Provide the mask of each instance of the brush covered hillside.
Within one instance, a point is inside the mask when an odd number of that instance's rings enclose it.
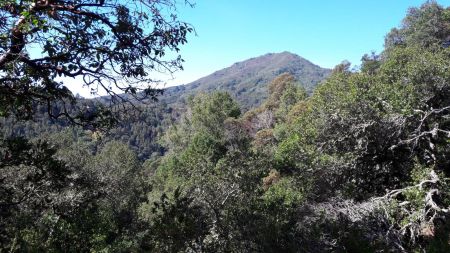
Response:
[[[288,52],[272,53],[235,63],[231,66],[199,79],[189,84],[166,89],[165,94],[161,99],[167,103],[171,103],[185,99],[189,96],[204,92],[209,93],[213,91],[225,91],[231,94],[245,110],[259,106],[267,97],[267,87],[271,80],[283,73],[288,73],[292,75],[296,78],[300,85],[304,87],[308,93],[312,93],[314,87],[331,73],[331,70],[322,68],[299,56]]]

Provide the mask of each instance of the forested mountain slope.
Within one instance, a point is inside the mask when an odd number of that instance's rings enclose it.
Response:
[[[282,73],[290,73],[301,81],[296,84],[311,92],[317,84],[330,74],[330,70],[321,68],[298,56],[287,52],[276,54],[268,54],[237,63],[228,68],[216,72],[187,85],[168,88],[163,94],[158,97],[159,102],[148,102],[144,103],[134,102],[140,111],[135,111],[124,120],[120,121],[114,128],[110,129],[108,135],[104,137],[108,140],[118,140],[127,144],[136,151],[140,159],[144,160],[153,155],[164,154],[164,148],[157,142],[169,125],[178,119],[179,115],[187,109],[187,98],[202,93],[209,93],[215,91],[223,91],[228,92],[234,96],[245,111],[258,106],[267,96],[267,85],[273,78]],[[28,122],[18,121],[13,118],[0,118],[3,127],[0,132],[5,136],[25,136],[30,137],[59,131],[69,125],[66,120],[51,120],[47,114],[47,108],[41,106],[37,110],[33,120]],[[99,100],[104,104],[108,104],[111,97],[103,97]],[[79,99],[79,101],[94,102],[84,99]],[[91,107],[96,105],[92,103]]]
[[[260,105],[267,97],[267,87],[271,80],[283,73],[288,73],[294,76],[298,80],[299,84],[305,88],[308,93],[311,93],[316,85],[330,74],[331,70],[322,68],[299,56],[288,52],[272,53],[235,63],[231,66],[199,79],[191,83],[166,89],[165,94],[161,98],[164,102],[171,103],[184,99],[189,96],[203,92],[209,93],[213,91],[225,91],[231,94],[234,99],[245,109],[253,108]]]

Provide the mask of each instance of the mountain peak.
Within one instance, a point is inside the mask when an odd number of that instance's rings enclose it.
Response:
[[[288,51],[282,51],[284,52],[274,53],[268,53],[264,55],[260,56],[261,57],[269,57],[277,59],[282,59],[280,58],[287,59],[299,59],[307,61],[306,59],[296,54],[292,53]],[[255,58],[260,58],[258,57],[257,57]]]
[[[267,85],[277,76],[283,73],[289,73],[296,77],[299,82],[303,85],[308,92],[312,92],[313,88],[321,81],[329,75],[331,71],[320,67],[301,57],[288,51],[277,53],[268,53],[264,55],[237,62],[230,66],[181,87],[174,87],[167,90],[168,95],[172,101],[178,97],[201,92],[210,92],[218,90],[226,91],[233,95],[245,110],[258,105],[267,97]],[[183,94],[177,94],[176,90],[180,90]]]
[[[243,61],[234,63],[233,65],[240,64],[248,62],[260,61],[275,60],[280,60],[297,59],[301,59],[306,61],[307,60],[293,53],[286,51],[282,51],[284,52],[276,53],[268,53],[257,57],[253,57]]]

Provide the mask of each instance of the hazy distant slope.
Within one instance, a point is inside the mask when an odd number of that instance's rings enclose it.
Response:
[[[330,74],[330,70],[322,68],[299,56],[288,52],[271,53],[258,57],[236,63],[229,67],[215,72],[212,74],[186,85],[168,88],[163,100],[169,103],[173,103],[181,98],[186,98],[188,95],[200,92],[209,92],[217,90],[222,90],[227,91],[235,97],[243,107],[247,109],[259,105],[266,97],[266,87],[269,82],[281,73],[288,72],[292,74],[303,84],[307,91],[311,92],[316,85]]]

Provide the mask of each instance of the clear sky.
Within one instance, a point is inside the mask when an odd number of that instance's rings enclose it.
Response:
[[[271,52],[277,52],[288,51],[299,55],[322,67],[332,68],[344,60],[348,60],[355,65],[359,65],[361,56],[372,51],[381,52],[385,36],[391,28],[399,26],[409,7],[414,6],[420,6],[425,0],[272,0],[193,0],[197,5],[193,8],[183,7],[179,8],[179,18],[192,24],[196,28],[197,36],[190,36],[188,43],[182,47],[181,54],[185,60],[184,71],[175,74],[175,79],[167,83],[171,85],[188,83],[239,61],[258,56]],[[438,0],[439,5],[450,6],[450,0]]]
[[[176,0],[181,3],[178,9],[179,19],[192,24],[195,28],[197,35],[190,35],[187,44],[181,47],[181,55],[185,61],[184,70],[174,74],[173,79],[168,76],[159,78],[167,80],[166,86],[185,84],[229,66],[236,62],[268,53],[288,51],[299,55],[322,67],[331,68],[344,60],[348,60],[354,65],[359,65],[361,57],[366,53],[382,51],[385,35],[394,27],[398,27],[405,16],[409,7],[419,7],[426,0],[290,0],[189,0],[195,2],[195,7],[191,8],[182,4],[183,0]],[[73,91],[89,98],[89,89],[78,89]],[[450,0],[438,0],[437,2],[445,7],[450,6]]]

